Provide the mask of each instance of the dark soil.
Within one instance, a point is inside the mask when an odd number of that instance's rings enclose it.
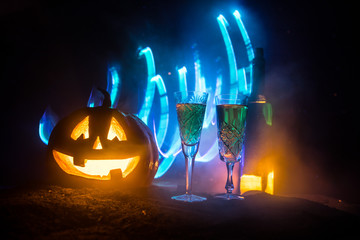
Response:
[[[184,203],[169,199],[174,193],[167,189],[154,186],[145,189],[130,190],[95,188],[68,188],[52,185],[44,185],[35,187],[4,189],[0,192],[1,239],[266,239],[323,239],[339,237],[340,239],[353,238],[358,235],[357,231],[360,226],[359,215],[343,211],[318,203],[300,198],[273,196],[265,194],[250,195],[244,201],[226,201],[214,198],[207,194],[208,200],[201,203]]]

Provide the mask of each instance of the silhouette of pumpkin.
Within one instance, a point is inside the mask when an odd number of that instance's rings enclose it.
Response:
[[[126,114],[115,109],[110,108],[111,102],[109,94],[105,90],[101,90],[104,95],[104,100],[102,106],[91,108],[87,107],[74,112],[59,122],[52,131],[49,141],[48,152],[50,159],[55,161],[60,168],[69,176],[74,176],[97,181],[108,180],[131,183],[138,185],[146,185],[150,184],[156,173],[158,166],[158,151],[154,139],[150,130],[139,118],[131,114]]]

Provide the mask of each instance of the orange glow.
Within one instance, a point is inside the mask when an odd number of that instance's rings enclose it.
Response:
[[[84,139],[90,138],[89,137],[89,116],[87,116],[79,123],[76,126],[73,130],[71,134],[71,138],[74,140],[77,140],[83,133]]]
[[[53,150],[53,154],[54,158],[62,170],[69,174],[83,177],[92,179],[103,180],[111,180],[110,170],[121,169],[123,178],[125,178],[128,174],[132,172],[137,165],[140,159],[139,155],[135,157],[124,159],[119,159],[97,160],[93,160],[85,159],[85,167],[78,166],[74,165],[73,157],[62,153],[55,150]]]
[[[263,179],[259,176],[251,175],[244,174],[241,178],[240,188],[242,193],[249,191],[261,191],[262,189],[261,179]]]
[[[123,141],[127,140],[127,138],[123,128],[122,127],[114,117],[112,117],[110,127],[107,138],[108,140],[112,140],[116,137],[117,137],[119,141]]]
[[[241,177],[240,190],[241,188],[241,193],[244,193],[248,191],[262,191],[262,177],[254,175],[249,175],[245,174]],[[269,194],[274,194],[274,171],[273,171],[269,173],[267,177],[267,185],[265,190],[264,191]]]
[[[140,156],[136,156],[131,158],[121,159],[110,159],[98,160],[84,159],[85,167],[74,165],[74,160],[73,156],[67,155],[63,153],[53,150],[53,154],[54,158],[62,170],[69,174],[70,174],[87,178],[101,180],[111,180],[110,170],[121,169],[122,171],[122,177],[124,178],[135,169],[140,159]],[[124,130],[117,120],[113,117],[112,117],[109,130],[107,137],[108,140],[113,140],[116,136],[119,141],[126,141],[127,139],[126,135]],[[86,139],[89,138],[89,115],[76,125],[71,134],[71,138],[75,140],[82,136]],[[99,136],[97,136],[92,148],[93,149],[99,150],[103,149]]]
[[[112,117],[110,125],[110,127],[107,138],[108,140],[112,140],[116,137],[117,137],[119,141],[123,141],[127,140],[127,138],[124,130],[122,127],[114,117]],[[89,116],[87,116],[80,122],[76,125],[71,134],[71,138],[76,141],[83,133],[85,139],[89,138]]]
[[[93,147],[93,149],[103,149],[102,146],[102,144],[101,144],[99,136],[98,136],[95,141]]]
[[[273,171],[269,173],[267,177],[267,185],[265,191],[265,192],[273,195],[274,193],[274,171]]]

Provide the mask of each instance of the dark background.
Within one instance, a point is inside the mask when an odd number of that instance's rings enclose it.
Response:
[[[358,186],[360,179],[357,149],[359,129],[356,123],[357,117],[355,66],[358,62],[358,57],[355,53],[354,35],[357,29],[355,22],[355,6],[344,2],[314,1],[165,1],[133,1],[5,1],[0,4],[1,54],[3,59],[1,67],[2,139],[2,148],[5,154],[1,156],[1,186],[8,186],[43,178],[46,147],[38,137],[38,123],[46,107],[50,105],[59,116],[63,116],[85,105],[90,92],[93,86],[106,87],[106,75],[108,64],[119,64],[124,81],[120,101],[124,103],[122,109],[129,112],[136,112],[138,103],[143,96],[146,79],[146,67],[138,63],[137,52],[138,47],[150,46],[157,57],[157,73],[164,75],[187,58],[183,50],[188,48],[194,40],[206,40],[206,31],[212,31],[210,21],[214,21],[219,13],[229,14],[235,9],[240,9],[254,47],[264,47],[266,62],[266,78],[267,94],[273,102],[274,112],[274,123],[285,136],[283,143],[285,148],[291,149],[289,159],[296,157],[296,164],[285,159],[281,164],[282,171],[288,171],[278,192],[302,192],[327,194],[352,201],[359,201]],[[170,55],[179,61],[170,60]],[[212,26],[218,29],[215,21]]]

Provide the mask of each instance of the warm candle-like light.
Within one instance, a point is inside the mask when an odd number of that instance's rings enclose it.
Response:
[[[274,194],[274,171],[273,171],[269,173],[267,177],[267,185],[265,191],[265,192],[270,194]]]
[[[254,175],[252,175],[244,174],[241,178],[241,183],[240,185],[241,193],[244,193],[248,191],[262,191],[262,177]],[[264,191],[269,194],[274,194],[274,171],[273,171],[269,173],[267,177],[267,183],[266,187]]]

